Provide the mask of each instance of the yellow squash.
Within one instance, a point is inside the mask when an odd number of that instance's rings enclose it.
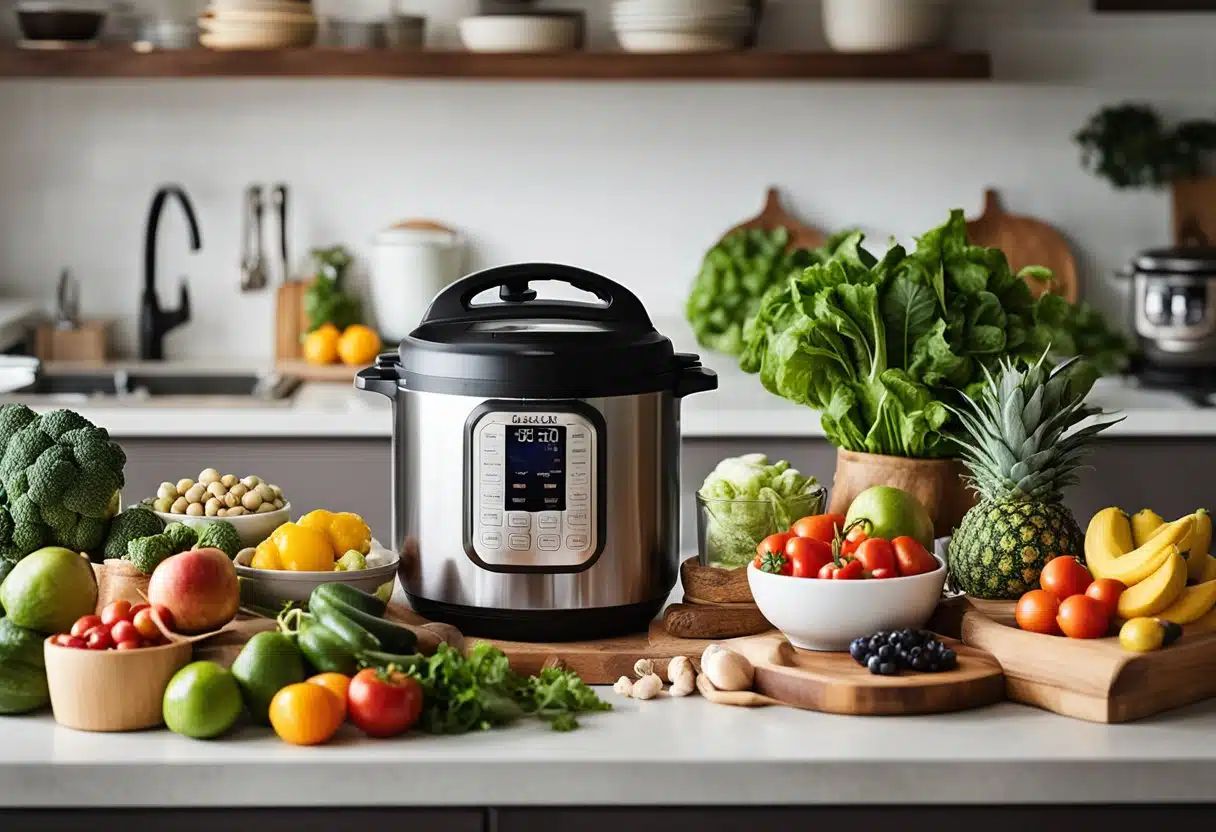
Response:
[[[1168,608],[1179,598],[1186,585],[1186,562],[1179,552],[1177,546],[1171,544],[1167,547],[1165,560],[1158,569],[1145,579],[1130,587],[1120,595],[1117,608],[1118,615],[1125,619],[1152,616]]]
[[[1167,608],[1155,616],[1182,625],[1193,623],[1205,615],[1216,606],[1216,580],[1184,588],[1175,601]]]
[[[1195,583],[1202,582],[1208,565],[1208,556],[1212,535],[1212,517],[1205,509],[1201,509],[1191,515],[1194,519],[1194,530],[1187,557],[1188,565],[1188,580]]]
[[[1142,546],[1165,522],[1163,517],[1150,509],[1143,509],[1131,517],[1131,527],[1135,547]]]
[[[1128,517],[1118,508],[1109,508],[1101,511],[1092,518],[1086,533],[1085,544],[1086,563],[1094,577],[1115,579],[1131,587],[1153,575],[1167,559],[1171,550],[1177,552],[1192,537],[1193,517],[1189,515],[1164,526],[1141,547],[1132,549],[1132,534]]]

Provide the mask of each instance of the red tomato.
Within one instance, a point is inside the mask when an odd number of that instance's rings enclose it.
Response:
[[[904,536],[893,539],[892,543],[898,564],[899,574],[904,577],[933,572],[939,568],[939,564],[935,557],[922,545],[911,537]]]
[[[872,570],[870,577],[874,579],[888,579],[898,577],[897,571],[893,569],[880,568],[878,569]]]
[[[862,563],[865,570],[871,572],[878,570],[885,570],[894,571],[897,567],[895,551],[891,543],[883,538],[868,538],[859,545],[855,555],[856,559]]]
[[[1078,562],[1076,558],[1069,556],[1053,558],[1042,570],[1040,581],[1041,588],[1053,594],[1062,601],[1075,595],[1084,594],[1093,580],[1088,570]]]
[[[119,640],[115,646],[115,650],[137,650],[143,647],[142,641],[138,639]]]
[[[133,625],[141,637],[147,639],[151,640],[159,638],[162,635],[153,618],[153,610],[150,608],[144,608],[135,613],[133,620]]]
[[[773,555],[780,555],[784,554],[787,541],[793,536],[789,533],[777,533],[769,536],[763,539],[757,546],[757,554],[754,560],[755,565],[757,569],[763,569],[766,556]]]
[[[134,621],[134,618],[141,610],[150,608],[151,605],[147,603],[138,603],[131,607],[130,615],[130,619]]]
[[[70,632],[71,635],[82,639],[86,633],[91,629],[102,624],[101,617],[94,615],[86,615],[77,620],[73,625]]]
[[[854,580],[864,578],[865,569],[860,560],[849,560],[835,572],[832,579],[839,580]]]
[[[841,556],[844,557],[853,555],[861,544],[869,537],[869,521],[865,520],[860,520],[846,532],[844,541],[841,547]]]
[[[160,604],[155,604],[153,607],[159,620],[169,632],[176,632],[176,623],[174,615],[170,609]]]
[[[132,622],[125,620],[120,620],[113,625],[110,630],[110,634],[113,641],[117,644],[124,641],[129,641],[133,640],[137,642],[141,641],[141,634]]]
[[[817,579],[828,580],[832,580],[840,567],[834,562],[829,562],[822,567],[817,575]]]
[[[350,720],[368,736],[379,738],[393,737],[407,731],[417,720],[421,712],[423,701],[423,691],[418,681],[400,672],[383,673],[374,668],[368,668],[359,672],[351,681],[348,691],[348,712]]]
[[[1114,616],[1117,610],[1118,599],[1127,587],[1121,582],[1114,579],[1105,578],[1093,581],[1085,590],[1085,595],[1098,601],[1102,604],[1108,616]]]
[[[1025,631],[1050,635],[1060,635],[1060,630],[1056,620],[1060,605],[1059,599],[1050,593],[1043,590],[1033,590],[1024,594],[1019,600],[1015,609],[1015,618],[1019,627]]]
[[[779,575],[790,576],[792,573],[792,565],[789,558],[782,552],[777,553],[767,553],[758,557],[757,568],[761,571]]]
[[[1071,596],[1061,602],[1057,618],[1057,622],[1064,634],[1071,638],[1086,639],[1100,638],[1106,634],[1110,621],[1102,602],[1083,594]]]
[[[103,624],[93,627],[85,634],[84,639],[89,650],[109,650],[114,644],[109,628]]]
[[[61,634],[56,636],[52,639],[52,643],[65,648],[82,649],[86,649],[87,645],[84,639],[67,634]]]
[[[130,602],[125,600],[116,600],[107,605],[101,612],[101,620],[104,625],[111,626],[117,622],[125,620],[129,621],[131,617],[132,606]]]
[[[797,537],[819,540],[826,543],[832,543],[836,536],[845,526],[845,516],[838,514],[822,514],[802,518],[794,523],[790,530]]]
[[[791,562],[791,576],[799,578],[815,578],[824,565],[832,561],[832,553],[830,544],[820,540],[806,537],[791,537],[786,545],[785,552],[786,558]]]

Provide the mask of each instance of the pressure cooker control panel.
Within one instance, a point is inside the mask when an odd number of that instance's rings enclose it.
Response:
[[[575,571],[589,567],[602,547],[600,524],[602,512],[600,480],[603,448],[602,417],[585,405],[549,410],[499,410],[493,405],[484,405],[470,419],[466,441],[466,551],[482,566],[493,571],[520,572]]]

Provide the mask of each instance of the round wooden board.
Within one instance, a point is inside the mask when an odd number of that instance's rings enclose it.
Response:
[[[726,236],[741,230],[760,229],[771,232],[779,228],[786,228],[790,234],[788,249],[814,249],[824,245],[828,237],[821,231],[805,224],[792,215],[782,203],[778,189],[771,186],[767,192],[764,206],[760,214],[730,230]]]
[[[984,212],[980,217],[967,222],[968,239],[971,244],[1002,249],[1014,273],[1028,266],[1044,266],[1054,271],[1055,279],[1051,284],[1045,285],[1033,280],[1028,282],[1035,297],[1050,292],[1061,296],[1073,304],[1078,300],[1079,284],[1076,263],[1067,240],[1053,227],[1039,220],[1007,213],[996,191],[988,188],[985,192]]]

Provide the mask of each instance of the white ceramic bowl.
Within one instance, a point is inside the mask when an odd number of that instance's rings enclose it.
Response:
[[[235,562],[236,570],[242,585],[242,603],[253,604],[271,609],[278,609],[287,601],[306,602],[316,587],[328,583],[343,583],[373,594],[380,586],[395,579],[400,557],[372,541],[372,553],[387,561],[382,565],[363,570],[346,572],[299,572],[257,569],[249,565],[253,553],[241,552]]]
[[[931,617],[941,597],[946,577],[945,562],[938,558],[939,568],[933,572],[902,578],[842,581],[796,578],[765,573],[752,565],[747,566],[749,583],[755,602],[766,619],[784,633],[793,646],[808,650],[837,652],[846,650],[853,639],[882,630],[923,627]]]
[[[823,0],[823,20],[826,39],[834,50],[842,52],[876,52],[909,50],[937,45],[946,35],[950,9],[950,0]]]
[[[291,505],[289,501],[279,510],[258,514],[249,514],[233,517],[199,517],[159,512],[153,512],[167,523],[179,522],[197,530],[211,523],[222,520],[232,524],[239,534],[242,547],[255,547],[270,536],[279,526],[289,521],[291,517]]]
[[[613,15],[631,15],[701,17],[726,16],[737,14],[741,10],[750,15],[747,0],[620,0],[611,7]]]
[[[578,48],[579,22],[576,18],[538,15],[503,14],[474,16],[462,19],[459,24],[461,39],[467,49],[476,52],[508,52],[531,53],[569,51]]]
[[[746,31],[708,32],[644,31],[617,31],[615,35],[622,48],[627,52],[644,53],[726,52],[741,49],[746,35]]]

